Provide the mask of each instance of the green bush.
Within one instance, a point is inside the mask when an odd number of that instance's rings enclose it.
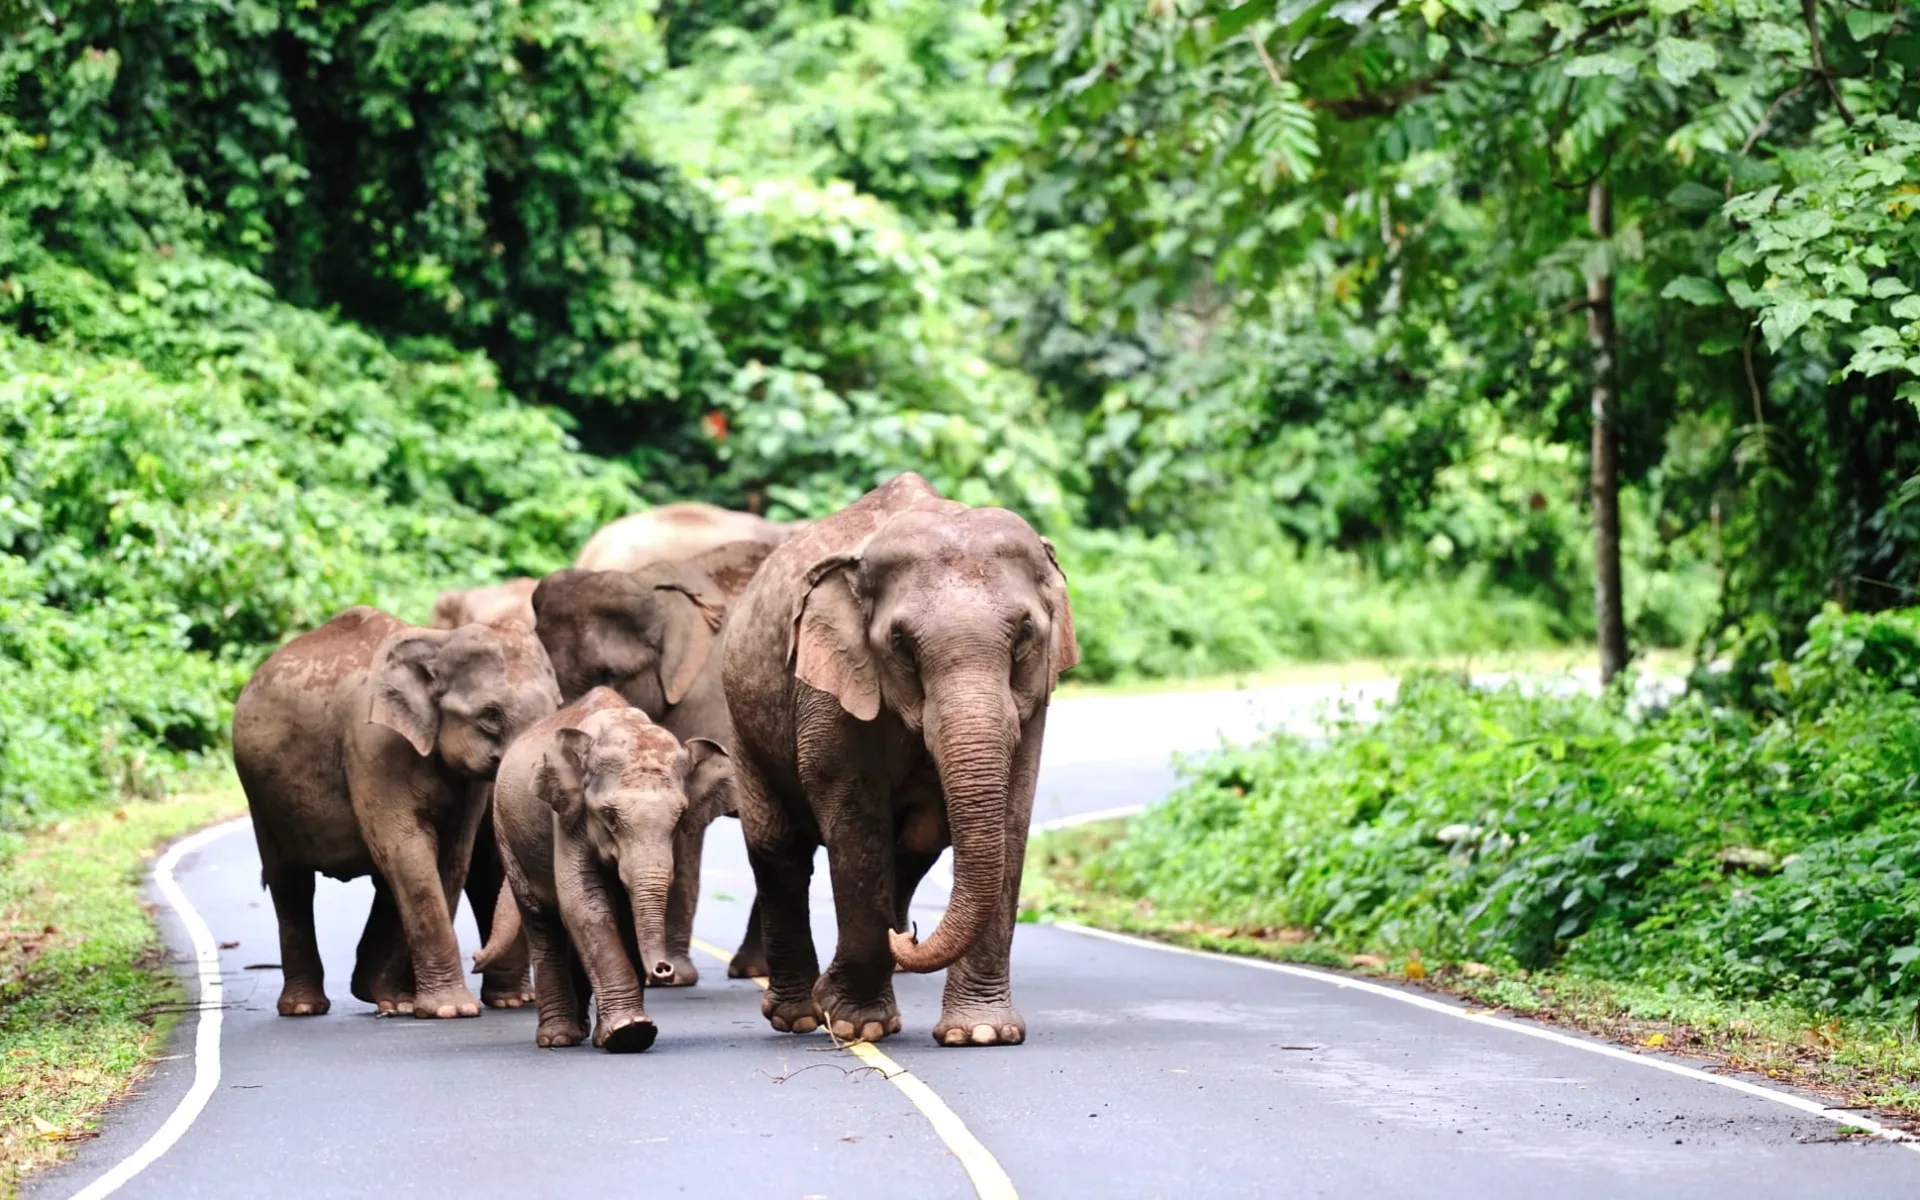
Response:
[[[1606,695],[1470,689],[1451,677],[1413,676],[1378,720],[1338,719],[1323,743],[1287,738],[1206,759],[1176,797],[1133,820],[1124,838],[1082,867],[1092,884],[1193,919],[1309,929],[1338,944],[1538,967],[1558,962],[1599,978],[1688,983],[1738,997],[1780,995],[1851,1013],[1909,1014],[1920,993],[1920,702],[1910,671],[1882,672],[1866,647],[1911,646],[1915,611],[1866,617],[1829,613],[1815,621],[1799,658],[1772,671],[1795,704],[1757,714],[1686,696],[1664,711],[1638,712],[1617,690]]]

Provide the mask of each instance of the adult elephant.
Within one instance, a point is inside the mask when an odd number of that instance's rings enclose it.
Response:
[[[588,542],[574,563],[577,570],[630,571],[663,562],[684,561],[702,552],[735,541],[756,541],[772,546],[784,541],[801,523],[779,523],[754,515],[699,502],[678,502],[621,518],[600,529]]]
[[[1010,995],[1008,961],[1023,858],[1049,698],[1060,674],[1078,661],[1064,578],[1049,544],[1012,512],[948,502],[918,475],[906,473],[775,550],[732,611],[722,679],[736,729],[732,755],[737,800],[758,889],[772,981],[761,1007],[776,1031],[808,1032],[824,1020],[837,1037],[875,1039],[900,1029],[890,968],[927,972],[951,966],[934,1039],[944,1045],[1019,1043],[1026,1029]],[[955,852],[954,889],[944,917],[925,944],[902,931],[905,900],[949,840]],[[808,889],[816,846],[825,842],[840,934],[834,961],[820,975],[809,923]]]
[[[518,577],[499,584],[471,589],[443,591],[437,599],[432,613],[431,628],[452,629],[468,624],[491,624],[511,620],[531,627],[534,619],[531,604],[531,597],[539,581],[530,577]]]
[[[715,651],[724,638],[727,611],[774,548],[763,541],[742,541],[716,547],[682,562],[657,564],[637,571],[560,571],[543,580],[535,594],[536,629],[554,667],[562,696],[570,703],[596,686],[607,686],[686,744],[705,739],[726,751],[732,746],[733,730],[720,680],[721,656]],[[653,980],[660,986],[687,986],[697,982],[698,972],[690,953],[705,829],[716,816],[734,814],[729,771],[711,790],[716,799],[690,807],[675,840],[675,881],[668,910],[667,941],[672,974]],[[734,978],[766,972],[757,902],[750,912],[747,933],[728,970]]]
[[[329,1010],[313,919],[314,873],[342,879],[373,875],[376,895],[356,956],[351,994],[384,1012],[429,1017],[475,1016],[480,1009],[465,981],[452,922],[491,782],[507,745],[523,730],[557,710],[561,697],[546,656],[530,627],[469,625],[451,631],[415,628],[373,608],[355,607],[277,650],[256,672],[236,701],[233,723],[234,760],[248,802],[262,865],[280,927],[283,986],[277,1010],[286,1016],[319,1015]]]

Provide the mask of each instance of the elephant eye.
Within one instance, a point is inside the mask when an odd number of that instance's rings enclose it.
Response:
[[[476,716],[476,725],[484,733],[491,737],[499,737],[504,727],[504,714],[497,706],[487,706]]]
[[[891,646],[894,653],[905,662],[910,663],[914,662],[914,651],[909,637],[902,627],[896,626],[893,630],[891,636]]]
[[[1023,649],[1031,643],[1036,635],[1036,631],[1031,616],[1024,616],[1021,621],[1016,634],[1015,643],[1016,649]]]

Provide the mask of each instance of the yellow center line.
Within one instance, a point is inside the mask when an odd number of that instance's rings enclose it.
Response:
[[[980,1200],[1017,1200],[1017,1193],[1010,1178],[994,1157],[956,1114],[928,1085],[870,1042],[840,1043],[864,1063],[879,1071],[881,1075],[899,1089],[929,1121],[936,1133],[960,1162],[968,1175]],[[694,938],[691,946],[723,963],[730,963],[732,956],[715,945]],[[753,982],[763,990],[770,985],[764,976],[752,976]]]

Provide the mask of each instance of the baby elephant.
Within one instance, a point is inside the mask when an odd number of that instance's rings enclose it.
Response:
[[[385,1012],[430,1017],[476,1016],[480,1008],[464,980],[452,920],[485,807],[485,795],[505,748],[520,732],[555,711],[561,699],[550,665],[531,628],[517,623],[438,630],[415,628],[373,608],[356,607],[281,647],[259,668],[236,701],[233,722],[234,763],[249,804],[266,884],[280,924],[283,986],[277,1009],[285,1016],[318,1015],[328,1010],[313,915],[314,873],[345,879],[373,875],[376,889],[352,979],[352,994]]]
[[[535,1042],[544,1048],[577,1044],[585,1035],[585,994],[575,973],[582,965],[598,1009],[592,1043],[612,1052],[642,1052],[653,1043],[657,1030],[643,1008],[646,980],[665,981],[674,975],[666,944],[667,903],[674,877],[675,834],[685,822],[710,820],[705,807],[726,801],[728,765],[724,751],[708,740],[695,738],[686,746],[611,689],[600,686],[532,728],[508,749],[495,788],[495,827],[509,885],[520,922],[501,911],[491,940],[475,961],[479,969],[511,944],[516,923],[524,926],[533,959],[539,1020]]]

